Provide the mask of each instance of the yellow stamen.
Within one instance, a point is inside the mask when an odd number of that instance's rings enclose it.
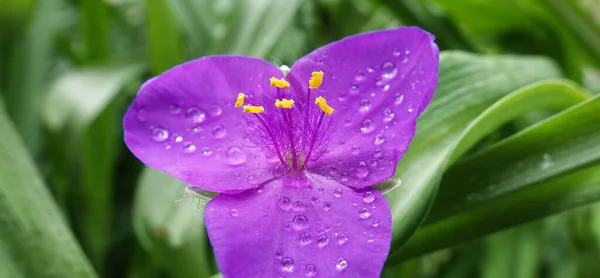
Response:
[[[334,109],[326,103],[326,99],[321,96],[320,95],[317,99],[316,97],[315,104],[316,104],[320,107],[322,111],[328,115],[330,115],[333,113]]]
[[[288,88],[290,85],[284,78],[278,79],[274,77],[271,77],[270,80],[270,86],[281,88]]]
[[[312,72],[311,77],[309,81],[309,88],[312,89],[317,89],[322,84],[323,72],[321,71],[317,71],[319,72]]]
[[[275,106],[278,108],[292,108],[293,104],[294,104],[294,100],[288,99],[283,98],[282,100],[276,99]]]
[[[234,106],[236,107],[234,108],[238,108],[243,106],[246,95],[242,93],[239,93],[238,95]]]
[[[264,112],[264,108],[263,106],[259,106],[245,105],[243,108],[243,112],[246,113],[262,113]]]

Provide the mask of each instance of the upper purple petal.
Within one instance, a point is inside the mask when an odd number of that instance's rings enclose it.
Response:
[[[233,195],[222,194],[209,202],[205,211],[205,220],[210,240],[215,252],[220,271],[227,277],[354,277],[379,277],[390,248],[391,234],[391,212],[386,199],[379,191],[363,189],[356,191],[335,181],[316,175],[308,175],[306,180],[294,181],[283,179],[270,182],[262,188]],[[293,182],[305,183],[306,187],[289,186]]]
[[[327,151],[319,160],[307,163],[310,171],[327,175],[349,186],[362,187],[373,185],[393,176],[397,163],[405,151],[414,135],[416,119],[423,112],[433,95],[437,84],[439,59],[439,51],[432,35],[416,27],[407,27],[361,34],[352,36],[319,48],[299,60],[293,65],[290,75],[298,91],[307,91],[309,79],[313,71],[324,71],[323,85],[311,93],[312,98],[322,95],[335,110],[331,116],[335,126]]]
[[[271,170],[274,166],[266,157],[262,149],[257,147],[249,141],[246,135],[249,124],[240,108],[233,108],[238,93],[242,92],[259,101],[265,96],[275,96],[275,90],[269,86],[269,77],[281,77],[280,71],[270,63],[257,58],[234,56],[212,56],[191,61],[177,66],[150,80],[143,85],[124,118],[125,142],[134,155],[147,165],[170,174],[185,182],[203,189],[218,192],[238,192],[252,187],[273,177]]]

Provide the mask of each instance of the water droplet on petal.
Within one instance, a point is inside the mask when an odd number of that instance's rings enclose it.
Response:
[[[282,197],[279,201],[279,207],[284,210],[289,210],[291,206],[291,200],[287,197]]]
[[[307,217],[303,215],[296,215],[292,220],[293,223],[296,229],[303,229],[307,227],[309,222]]]
[[[344,258],[340,257],[339,256],[336,260],[336,269],[340,270],[340,271],[345,269],[347,266],[347,262]]]
[[[375,235],[373,234],[369,234],[368,237],[367,241],[370,242],[374,242],[375,240]]]
[[[326,224],[324,225],[325,231],[328,231],[332,229],[330,228],[332,228],[330,224]]]
[[[240,149],[236,147],[231,147],[227,152],[227,160],[229,165],[235,166],[240,165],[245,163],[247,158],[245,153]]]
[[[166,140],[169,136],[169,132],[167,130],[160,128],[154,128],[152,132],[152,139],[157,142],[162,142]]]
[[[360,104],[359,111],[364,113],[365,112],[369,111],[371,106],[370,102],[366,99],[362,99],[360,102]]]
[[[359,210],[359,214],[361,218],[366,219],[370,217],[371,215],[371,213],[369,209],[365,207],[364,207]]]
[[[348,241],[348,237],[343,233],[341,233],[337,236],[337,240],[338,244],[342,245],[344,244]]]
[[[205,147],[203,148],[202,149],[202,155],[206,156],[210,156],[212,154],[212,150],[210,148],[206,147]]]
[[[384,91],[384,92],[389,90],[390,89],[390,85],[388,84],[386,84],[382,90]]]
[[[378,220],[373,220],[372,226],[374,227],[378,227],[380,225],[380,221]]]
[[[363,201],[366,203],[371,203],[375,201],[375,197],[373,193],[370,191],[368,191],[364,193],[363,197]]]
[[[303,233],[301,234],[299,239],[301,244],[305,245],[310,243],[311,242],[311,238],[310,234],[307,233]]]
[[[218,125],[213,128],[212,133],[213,137],[218,138],[216,139],[224,138],[226,135],[226,129],[222,125]]]
[[[292,272],[294,268],[294,262],[291,258],[287,257],[283,257],[285,258],[282,258],[281,263],[282,270],[288,272]]]
[[[308,264],[305,268],[305,275],[308,277],[314,277],[316,274],[317,273],[316,266],[315,266],[312,264]]]
[[[329,211],[332,207],[332,204],[328,201],[327,201],[323,203],[323,208],[325,211]]]
[[[356,155],[355,156],[359,154],[360,154],[360,148],[358,146],[354,145],[351,149],[351,151],[352,155]]]
[[[210,109],[211,115],[214,116],[220,116],[222,113],[222,108],[218,105],[212,105]]]
[[[282,251],[279,250],[275,252],[275,256],[277,259],[281,259],[282,257],[282,253],[283,255]]]
[[[370,133],[375,130],[375,126],[373,123],[370,119],[365,119],[367,120],[364,120],[360,128],[362,133],[366,134]]]
[[[319,247],[325,247],[329,242],[329,238],[326,236],[320,236],[317,243]]]
[[[180,143],[183,139],[183,137],[181,136],[176,136],[174,139],[175,142]]]
[[[182,109],[181,106],[180,106],[176,104],[171,104],[169,107],[169,112],[174,115],[176,115],[180,113],[181,113]]]
[[[194,133],[198,133],[203,131],[202,127],[198,124],[196,125],[192,128],[192,130]]]
[[[356,176],[359,178],[364,178],[368,176],[369,172],[368,168],[367,167],[365,162],[360,162],[358,167],[356,171]]]
[[[304,205],[301,201],[297,201],[293,203],[293,210],[296,211],[303,211],[304,209]]]
[[[407,111],[410,113],[414,112],[415,108],[413,105],[411,105],[409,106]]]
[[[338,188],[339,189],[335,189],[333,193],[334,196],[338,198],[342,197],[342,190]]]
[[[395,77],[397,73],[397,69],[395,65],[391,62],[387,62],[382,65],[382,77],[386,79],[391,79]]]
[[[386,140],[384,135],[380,134],[376,136],[374,140],[374,144],[376,145],[380,145],[384,143],[385,141]]]
[[[351,93],[349,94],[355,95],[359,93],[359,86],[356,84],[352,84],[349,91]]]
[[[193,143],[189,142],[187,142],[183,144],[183,146],[184,152],[188,153],[192,153],[196,151],[196,147]]]
[[[191,107],[187,109],[185,115],[186,117],[192,119],[193,122],[200,123],[204,122],[206,119],[206,113],[202,110],[198,108],[194,107]]]
[[[400,50],[396,49],[393,51],[393,56],[399,56],[401,54]]]
[[[385,109],[383,113],[384,115],[383,121],[385,122],[389,122],[393,120],[395,116],[394,112],[393,111],[389,109]]]
[[[373,157],[378,158],[382,157],[383,155],[383,151],[379,149],[375,150],[373,153]]]
[[[238,214],[237,210],[233,209],[230,211],[230,216],[235,217],[239,216],[238,215]]]
[[[397,105],[398,105],[402,104],[404,99],[404,95],[399,93],[398,92],[395,96],[395,101],[393,102]]]
[[[365,75],[364,72],[360,71],[358,71],[355,76],[355,80],[358,82],[360,82],[364,80],[365,79]]]

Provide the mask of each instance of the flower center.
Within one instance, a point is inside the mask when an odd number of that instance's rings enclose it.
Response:
[[[251,130],[248,134],[251,140],[263,149],[268,156],[277,157],[283,166],[286,172],[299,172],[306,168],[310,162],[318,160],[326,150],[326,141],[328,140],[330,119],[325,120],[325,116],[330,116],[335,110],[327,104],[326,99],[321,96],[317,97],[314,102],[320,109],[311,109],[311,89],[317,89],[322,84],[323,72],[319,71],[312,73],[309,83],[309,88],[305,94],[305,103],[298,103],[293,99],[292,92],[298,94],[299,90],[293,91],[290,87],[290,83],[283,78],[278,79],[274,77],[270,78],[270,86],[277,88],[273,109],[266,108],[256,104],[260,100],[255,100],[239,92],[234,107],[243,107],[243,112],[249,116]]]

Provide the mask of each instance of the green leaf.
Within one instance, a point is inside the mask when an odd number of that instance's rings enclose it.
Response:
[[[402,178],[402,185],[386,195],[390,203],[394,221],[392,247],[392,252],[400,247],[416,229],[423,220],[437,190],[438,183],[446,167],[448,159],[468,124],[488,107],[505,95],[525,85],[541,80],[560,76],[556,66],[548,60],[542,58],[507,56],[485,56],[473,55],[460,52],[442,52],[440,59],[440,78],[434,99],[417,122],[417,133],[404,157],[400,160],[395,178]]]
[[[96,277],[91,267],[67,226],[59,210],[53,201],[23,143],[17,135],[14,126],[8,121],[5,112],[0,107],[0,158],[0,212],[0,276],[5,277]]]
[[[205,232],[203,221],[204,204],[195,199],[184,195],[186,184],[166,174],[146,167],[143,171],[137,190],[134,203],[133,219],[134,229],[138,239],[143,247],[158,264],[167,269],[172,277],[208,277],[213,273],[209,247]]]
[[[600,137],[600,97],[595,97],[510,137],[452,167],[444,178],[438,198],[426,223],[405,245],[394,253],[394,260],[406,259],[483,235],[530,221],[600,199],[600,164],[594,163],[600,159],[600,147],[597,143]],[[537,90],[535,86],[529,90]]]
[[[183,58],[181,46],[181,41],[179,29],[177,28],[172,9],[169,5],[167,0],[149,0],[146,4],[147,27],[148,29],[150,63],[153,75],[157,75],[177,64],[182,62]]]

